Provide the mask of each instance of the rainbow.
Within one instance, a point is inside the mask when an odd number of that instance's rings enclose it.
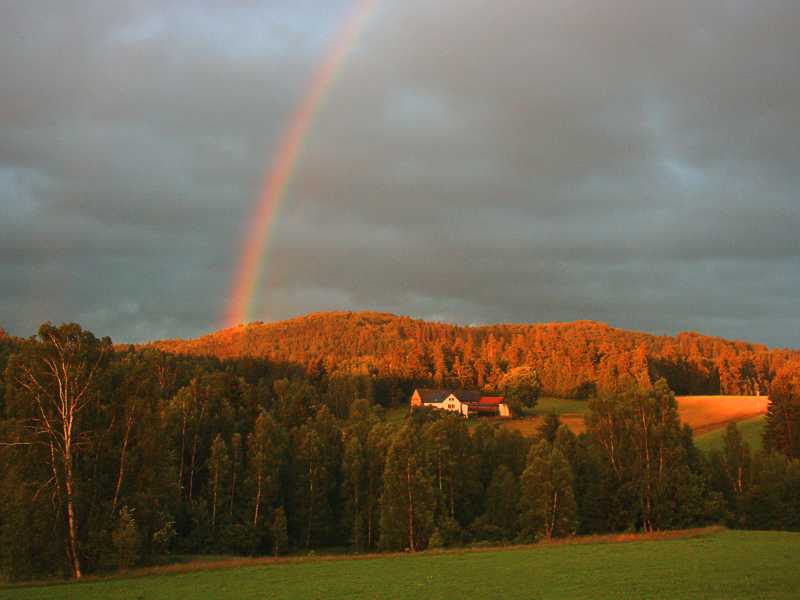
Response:
[[[377,4],[377,0],[355,0],[351,11],[340,27],[331,47],[315,70],[307,88],[295,110],[281,140],[277,154],[266,174],[258,202],[249,219],[249,226],[240,255],[224,320],[226,326],[232,327],[248,320],[253,299],[266,258],[266,252],[269,238],[305,142],[323,103],[346,57],[355,45],[370,15]]]

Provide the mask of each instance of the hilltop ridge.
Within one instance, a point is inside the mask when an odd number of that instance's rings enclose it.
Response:
[[[639,381],[665,377],[676,392],[684,394],[764,394],[776,369],[800,352],[770,348],[765,345],[686,332],[671,336],[629,331],[595,321],[518,324],[464,325],[428,321],[382,312],[335,311],[314,313],[277,322],[243,324],[189,340],[174,339],[152,342],[146,345],[177,354],[214,356],[220,358],[256,357],[302,365],[310,372],[370,374],[444,385],[485,388],[495,384],[503,372],[518,365],[532,365],[539,371],[545,393],[567,397],[584,397],[599,391],[617,389],[631,379]]]

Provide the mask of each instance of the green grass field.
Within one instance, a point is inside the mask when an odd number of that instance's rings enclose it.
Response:
[[[401,424],[409,414],[409,406],[405,405],[401,406],[397,406],[386,409],[383,413],[383,417],[386,422],[396,424]]]
[[[587,400],[579,400],[549,397],[540,397],[536,405],[530,414],[535,415],[545,415],[550,413],[563,414],[588,414],[589,410]]]
[[[766,415],[759,415],[759,416],[737,422],[737,426],[743,438],[754,452],[760,450],[762,446],[762,437],[766,421]],[[708,453],[711,449],[721,449],[723,445],[723,436],[725,432],[725,428],[721,428],[696,436],[695,441],[698,448]]]
[[[797,599],[800,588],[800,570],[797,561],[800,533],[727,531],[719,530],[696,537],[653,541],[548,545],[512,549],[380,557],[361,560],[314,560],[131,578],[119,578],[45,587],[0,588],[0,598],[11,600],[154,600],[357,599],[416,600],[454,598],[472,599],[553,599],[676,600]]]

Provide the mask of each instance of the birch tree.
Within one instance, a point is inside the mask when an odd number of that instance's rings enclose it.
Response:
[[[27,392],[35,410],[31,425],[35,441],[47,445],[52,475],[50,483],[58,489],[66,513],[67,545],[66,551],[73,577],[79,579],[82,575],[78,538],[79,518],[76,508],[79,483],[76,477],[76,461],[86,446],[86,433],[81,428],[81,415],[95,398],[95,388],[99,370],[105,356],[109,355],[111,343],[108,339],[98,340],[94,335],[75,324],[66,324],[59,327],[45,324],[39,328],[38,341],[28,345],[16,376],[16,384]]]
[[[226,481],[230,468],[230,460],[227,445],[221,434],[217,434],[212,442],[211,453],[208,464],[209,472],[209,483],[211,495],[212,514],[211,518],[212,530],[216,531],[218,507],[224,502],[223,496],[227,490]]]

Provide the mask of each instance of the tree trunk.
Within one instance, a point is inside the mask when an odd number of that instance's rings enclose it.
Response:
[[[190,466],[189,492],[188,497],[189,501],[191,502],[193,498],[193,482],[195,471],[198,440],[200,427],[202,423],[207,405],[203,404],[201,408],[199,416],[196,421],[193,439],[193,445]],[[197,391],[195,388],[194,392],[195,404],[197,401]]]
[[[553,532],[554,532],[557,513],[558,501],[558,491],[554,489],[552,508],[549,526],[546,529],[546,536],[548,540],[552,539]]]
[[[737,467],[737,495],[740,499],[743,495],[743,468],[741,464]]]
[[[407,488],[408,502],[407,511],[408,527],[409,547],[412,552],[415,552],[414,533],[413,504],[412,481],[410,463],[407,459],[406,472],[407,470]]]
[[[124,476],[127,449],[129,441],[130,432],[135,418],[132,410],[127,417],[126,427],[121,450],[120,461],[118,471],[118,475],[112,505],[112,516],[116,508],[118,501]]]
[[[651,527],[652,507],[652,470],[649,437],[649,425],[644,405],[640,405],[640,414],[644,447],[643,449],[644,453],[645,472],[644,503],[643,507],[645,527]]]
[[[262,476],[260,471],[257,476],[257,490],[255,504],[253,524],[254,527],[257,527],[258,523],[260,508],[262,492]]]
[[[795,451],[794,446],[792,416],[789,404],[790,400],[787,398],[782,402],[783,408],[786,437],[784,448],[784,452],[788,458],[795,458],[794,453]]]
[[[196,431],[193,438],[193,444],[191,456],[189,478],[188,499],[190,503],[193,498],[193,482],[195,469],[196,455],[197,450],[198,436]]]
[[[312,476],[309,470],[309,495],[308,502],[309,500],[308,515],[307,529],[306,542],[306,547],[309,548],[310,546],[312,526],[313,514],[314,501],[313,497],[314,493],[314,485]]]
[[[219,476],[219,465],[216,465],[215,472],[213,488],[212,509],[212,531],[215,531],[216,521],[217,504],[218,500]]]
[[[608,431],[608,442],[606,446],[609,452],[609,456],[612,467],[617,475],[619,472],[619,468],[617,464],[614,440],[614,422],[611,416],[609,415],[606,420]]]
[[[236,436],[232,439],[233,453],[233,459],[231,462],[231,483],[229,516],[232,521],[233,517],[233,514],[235,502],[235,494],[236,488],[238,467],[240,463],[240,447],[241,441],[237,442],[234,440],[241,439]]]
[[[367,550],[371,549],[373,545],[372,535],[373,524],[374,502],[373,498],[375,493],[372,475],[370,472],[368,481],[367,502]]]
[[[67,510],[68,531],[70,552],[71,556],[73,575],[75,579],[80,579],[82,575],[78,550],[77,531],[77,519],[74,507],[74,498],[73,477],[72,460],[70,444],[68,443],[65,447],[64,453],[65,469],[65,491]]]
[[[178,492],[178,500],[182,497],[184,474],[185,450],[185,446],[187,422],[187,415],[185,406],[182,404],[182,416],[181,439],[181,448],[179,458]]]
[[[450,498],[450,517],[453,518],[455,513],[454,506],[454,496],[453,477],[452,472],[449,478]]]
[[[360,541],[359,536],[363,535],[363,531],[360,531],[359,525],[359,521],[361,521],[363,526],[363,516],[360,511],[359,492],[358,486],[356,483],[353,490],[354,515],[353,530],[353,537],[354,545],[357,551],[361,551]]]
[[[234,466],[232,473],[232,477],[231,494],[229,515],[232,520],[233,514],[234,504],[236,484],[236,467]]]
[[[370,502],[368,510],[367,519],[367,547],[366,545],[367,550],[371,549],[373,544],[372,541],[372,532],[373,510]]]

